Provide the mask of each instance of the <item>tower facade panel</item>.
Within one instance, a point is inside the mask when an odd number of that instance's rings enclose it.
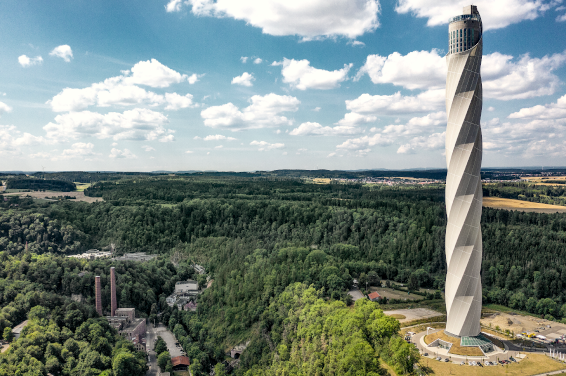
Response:
[[[449,52],[446,57],[448,68],[446,87],[446,112],[448,118],[446,136],[446,157],[448,169],[446,184],[446,206],[448,222],[446,232],[446,250],[447,272],[445,293],[447,313],[447,321],[446,332],[456,336],[477,336],[480,332],[482,293],[480,273],[482,256],[482,239],[480,223],[482,206],[481,166],[482,154],[482,136],[480,123],[482,108],[482,88],[480,71],[482,55],[482,25],[481,18],[475,6],[466,6],[462,15],[451,18],[449,25]]]

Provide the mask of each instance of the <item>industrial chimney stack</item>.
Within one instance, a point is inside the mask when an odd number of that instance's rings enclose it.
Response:
[[[116,288],[116,283],[115,268],[111,266],[110,270],[111,286],[111,316],[115,316],[116,309],[117,309]]]
[[[96,276],[95,279],[95,290],[96,306],[96,310],[101,317],[103,315],[102,310],[101,291],[101,283],[100,276]]]

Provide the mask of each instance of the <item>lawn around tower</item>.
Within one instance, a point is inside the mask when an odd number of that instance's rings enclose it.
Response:
[[[536,375],[561,370],[566,370],[566,365],[541,354],[535,354],[527,353],[526,358],[517,363],[513,363],[505,366],[492,366],[482,367],[440,362],[436,360],[427,358],[421,358],[420,363],[420,367],[425,370],[427,375],[436,375],[440,376],[449,375],[457,375],[464,376],[471,375],[486,376],[509,375]]]

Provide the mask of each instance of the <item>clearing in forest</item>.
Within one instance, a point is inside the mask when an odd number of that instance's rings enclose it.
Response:
[[[405,309],[388,311],[384,311],[384,315],[395,317],[393,318],[398,318],[401,323],[406,322],[428,318],[436,317],[439,316],[443,316],[443,314],[426,308],[416,308],[412,309]]]
[[[511,199],[495,197],[483,197],[483,207],[489,207],[498,209],[511,210],[516,210],[526,212],[550,213],[561,212],[566,213],[566,207],[562,206],[552,205],[533,202]]]
[[[91,203],[101,201],[105,201],[100,197],[93,197],[85,196],[84,192],[64,192],[46,191],[44,192],[31,192],[9,193],[3,195],[8,196],[17,195],[23,198],[29,196],[36,199],[54,200],[54,201],[58,200],[57,197],[71,196],[76,198],[69,201],[81,201]]]

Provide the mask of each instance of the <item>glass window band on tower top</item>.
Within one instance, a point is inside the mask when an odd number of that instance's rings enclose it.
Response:
[[[454,53],[466,51],[478,43],[482,33],[481,27],[482,27],[481,19],[476,6],[466,6],[462,15],[451,18],[449,25],[449,53]]]

